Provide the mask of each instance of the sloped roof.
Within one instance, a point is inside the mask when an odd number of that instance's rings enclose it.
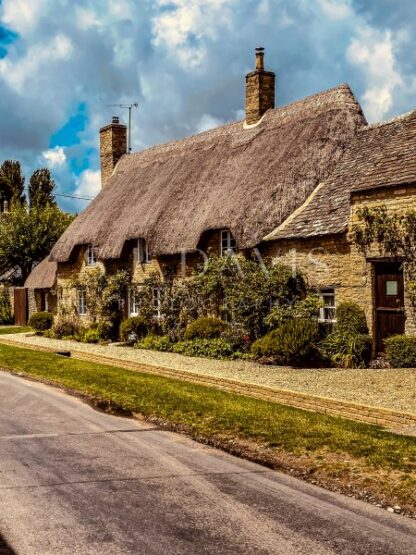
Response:
[[[126,240],[142,237],[146,239],[151,252],[156,255],[172,254],[195,249],[202,233],[208,229],[229,228],[236,239],[239,249],[253,247],[268,233],[274,229],[302,204],[319,183],[331,173],[351,139],[365,122],[361,109],[347,84],[335,88],[280,108],[268,111],[258,125],[248,128],[240,121],[187,138],[151,148],[122,158],[108,184],[87,208],[68,228],[52,251],[52,259],[59,262],[68,260],[75,246],[82,244],[95,244],[102,259],[118,258]]]
[[[27,278],[24,287],[32,289],[49,289],[54,287],[56,281],[57,267],[57,263],[49,260],[48,257],[42,261],[35,267]]]
[[[351,193],[416,181],[416,110],[386,122],[366,126],[359,130],[331,176],[317,187],[301,208],[274,231],[267,236],[266,240],[289,238],[304,238],[313,236],[342,233],[347,231],[350,211]]]

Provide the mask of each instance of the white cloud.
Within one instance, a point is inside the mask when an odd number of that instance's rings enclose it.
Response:
[[[196,131],[199,133],[218,127],[224,124],[224,121],[214,117],[209,114],[203,114],[203,115],[197,125]]]
[[[3,0],[1,8],[1,19],[5,25],[20,33],[24,33],[36,25],[40,18],[44,15],[48,2],[48,0]]]
[[[319,3],[323,11],[328,18],[336,21],[345,19],[352,16],[354,13],[351,8],[349,3],[343,0],[319,0]]]
[[[379,121],[392,109],[395,90],[404,83],[396,67],[392,36],[390,32],[381,33],[369,27],[362,27],[359,31],[359,35],[351,41],[347,51],[347,58],[349,62],[362,68],[365,74],[367,83],[363,98],[363,105],[365,113],[370,121]]]
[[[76,183],[75,195],[77,196],[94,197],[100,192],[101,188],[101,175],[100,171],[94,171],[90,169],[87,169],[77,178]]]
[[[156,46],[164,46],[172,56],[176,57],[183,67],[192,69],[199,66],[205,58],[207,51],[202,39],[216,39],[219,28],[229,25],[230,19],[230,12],[228,7],[232,4],[232,0],[173,0],[159,0],[159,6],[174,6],[174,10],[163,11],[153,19],[153,41]]]
[[[69,59],[73,50],[72,42],[68,37],[62,34],[57,34],[50,42],[46,43],[36,44],[27,51],[26,55],[18,60],[13,60],[9,57],[0,60],[0,78],[7,82],[12,89],[19,93],[23,93],[28,80],[39,77],[39,73],[43,65],[49,64],[54,61],[61,61]]]
[[[46,161],[48,166],[52,168],[64,165],[66,161],[66,155],[63,147],[57,146],[55,148],[44,151],[42,154],[43,159]]]

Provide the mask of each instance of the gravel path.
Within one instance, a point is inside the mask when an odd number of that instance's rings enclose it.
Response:
[[[3,338],[59,350],[77,350],[119,359],[193,373],[197,373],[215,376],[282,389],[349,401],[408,412],[416,414],[416,369],[384,369],[380,370],[334,369],[296,369],[287,367],[265,366],[249,361],[225,361],[188,357],[176,354],[135,349],[127,347],[94,345],[50,339],[22,334],[2,335]]]

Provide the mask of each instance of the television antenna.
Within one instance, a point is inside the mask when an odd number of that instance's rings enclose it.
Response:
[[[131,144],[131,122],[132,112],[133,108],[138,108],[138,104],[136,101],[135,103],[127,104],[117,104],[107,105],[110,107],[118,107],[124,109],[128,109],[128,147],[127,152],[130,153],[132,149]]]

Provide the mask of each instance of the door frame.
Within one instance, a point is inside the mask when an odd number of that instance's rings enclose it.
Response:
[[[388,263],[403,264],[404,260],[402,257],[373,257],[371,258],[366,258],[366,262],[371,264],[371,275],[372,303],[373,307],[372,312],[372,356],[375,357],[378,355],[378,336],[377,299],[377,265],[380,265]],[[405,298],[405,287],[404,274],[402,270],[403,281],[404,307],[404,317],[406,321]]]

